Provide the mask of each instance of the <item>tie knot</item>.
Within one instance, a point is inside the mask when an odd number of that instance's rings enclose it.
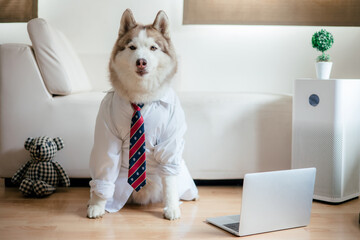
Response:
[[[141,109],[144,105],[145,104],[139,104],[131,103],[132,106],[135,111],[140,111]]]

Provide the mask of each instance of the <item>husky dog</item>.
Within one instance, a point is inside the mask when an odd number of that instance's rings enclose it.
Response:
[[[177,98],[170,86],[172,80],[177,70],[177,60],[174,48],[169,36],[169,21],[164,11],[159,11],[153,24],[149,25],[138,24],[135,20],[131,11],[127,8],[121,19],[118,37],[112,52],[109,65],[110,79],[113,89],[105,97],[100,107],[95,130],[95,140],[90,162],[91,178],[91,195],[87,213],[89,218],[95,218],[102,217],[106,211],[115,212],[121,209],[126,202],[130,202],[142,204],[163,201],[164,205],[164,217],[170,220],[180,218],[179,198],[186,200],[192,200],[197,198],[197,190],[181,156],[183,147],[183,137],[186,127],[183,111]],[[141,111],[144,117],[146,141],[146,185],[136,193],[127,182],[127,178],[129,151],[129,131],[132,111],[130,103],[145,104]]]

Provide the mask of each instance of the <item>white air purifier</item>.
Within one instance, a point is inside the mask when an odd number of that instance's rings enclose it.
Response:
[[[292,168],[296,168],[315,167],[317,170],[314,194],[314,199],[334,203],[340,203],[359,196],[360,154],[360,80],[340,79],[321,80],[303,79],[296,79],[295,84],[293,103],[293,125],[292,148]]]

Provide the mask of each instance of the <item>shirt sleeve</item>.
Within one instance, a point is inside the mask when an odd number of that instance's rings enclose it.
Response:
[[[94,145],[91,153],[90,162],[90,173],[92,180],[90,181],[91,191],[101,198],[108,200],[113,196],[115,188],[115,182],[118,176],[121,166],[121,154],[122,142],[116,135],[116,131],[115,127],[112,123],[111,116],[111,108],[112,94],[108,94],[104,99],[101,104],[96,122],[94,140]]]
[[[174,105],[170,104],[170,113],[169,120],[167,126],[163,132],[162,132],[154,149],[154,156],[156,160],[160,165],[160,174],[165,175],[178,175],[180,171],[183,150],[184,148],[184,135],[187,128],[185,119],[185,115],[178,99],[176,98]]]

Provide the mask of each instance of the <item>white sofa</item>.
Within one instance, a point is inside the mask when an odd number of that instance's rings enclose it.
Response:
[[[186,143],[183,156],[194,179],[242,179],[245,173],[254,172],[287,169],[291,168],[292,96],[277,94],[251,93],[209,93],[187,92],[189,93],[178,93],[186,115],[188,130],[185,136]]]
[[[62,165],[71,178],[89,178],[88,163],[92,145],[95,120],[100,103],[105,93],[92,91],[84,70],[66,38],[47,24],[44,20],[38,19],[28,25],[29,34],[33,44],[32,46],[21,44],[0,44],[0,177],[10,178],[21,165],[29,160],[29,154],[24,148],[24,143],[27,138],[45,135],[52,137],[63,137],[66,147],[58,152],[55,159]],[[290,168],[291,162],[291,110],[292,100],[291,96],[284,95],[253,93],[222,93],[178,92],[186,115],[188,130],[185,137],[186,143],[183,156],[193,177],[197,179],[227,179],[242,178],[245,173]]]

